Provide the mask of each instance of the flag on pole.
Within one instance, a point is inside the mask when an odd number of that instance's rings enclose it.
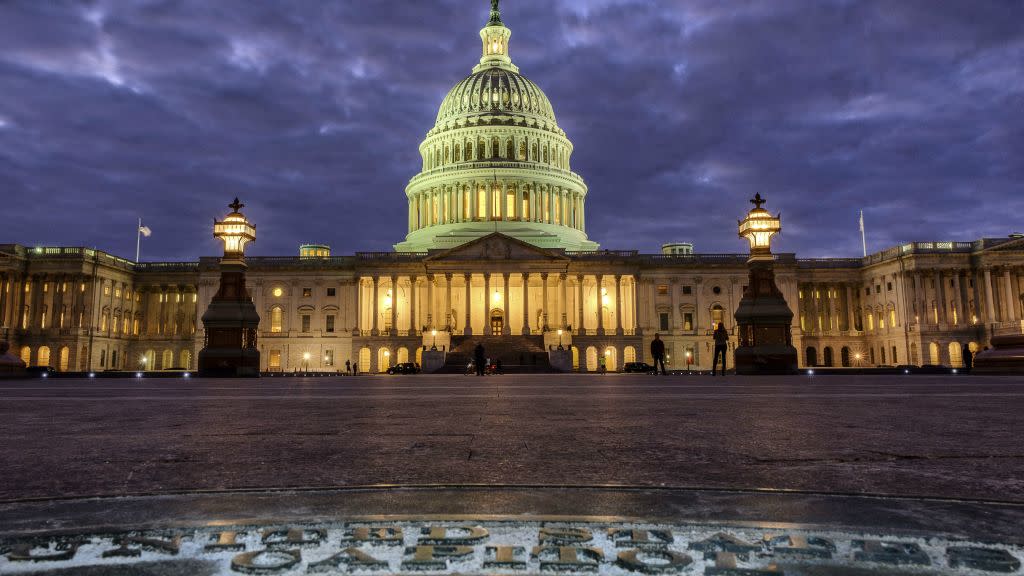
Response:
[[[863,233],[865,230],[864,225],[864,221],[863,210],[860,211],[859,224],[859,231]]]
[[[149,227],[140,225],[138,231],[142,236],[146,237],[150,237],[151,235],[151,230]]]

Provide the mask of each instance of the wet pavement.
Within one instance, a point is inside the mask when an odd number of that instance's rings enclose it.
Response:
[[[1024,379],[1018,377],[924,376],[852,376],[740,377],[617,375],[537,375],[476,377],[419,375],[390,377],[270,378],[255,380],[151,379],[40,380],[0,382],[0,501],[278,488],[324,488],[359,485],[516,485],[689,487],[914,496],[1024,503]]]

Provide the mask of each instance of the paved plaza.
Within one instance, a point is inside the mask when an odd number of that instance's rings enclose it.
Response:
[[[932,376],[851,376],[743,377],[611,375],[438,376],[267,378],[257,380],[125,379],[7,381],[0,388],[0,500],[103,495],[133,495],[245,489],[331,487],[384,484],[417,485],[608,485],[759,489],[922,496],[1024,502],[1024,380],[1013,377]]]

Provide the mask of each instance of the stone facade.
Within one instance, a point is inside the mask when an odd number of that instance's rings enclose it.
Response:
[[[635,251],[570,251],[540,248],[500,234],[493,234],[455,248],[424,253],[357,253],[349,256],[248,258],[248,284],[260,316],[259,341],[263,370],[343,370],[346,360],[357,363],[360,371],[376,372],[395,362],[416,361],[423,346],[447,347],[451,335],[544,335],[547,344],[561,342],[574,350],[574,364],[584,371],[597,369],[597,354],[606,354],[609,369],[621,368],[623,362],[649,360],[649,344],[655,332],[662,334],[672,368],[709,369],[711,361],[711,326],[721,320],[734,333],[734,314],[747,279],[746,254],[643,255]],[[776,255],[776,279],[794,314],[793,335],[802,366],[961,365],[961,346],[985,347],[992,335],[1022,333],[1024,283],[1024,237],[963,242],[911,243],[858,259],[799,259],[791,254]],[[27,364],[46,363],[60,370],[195,368],[195,357],[203,341],[198,321],[217,288],[217,258],[181,263],[136,263],[86,248],[28,248],[18,245],[0,245],[0,336],[11,341],[13,354],[27,354]]]

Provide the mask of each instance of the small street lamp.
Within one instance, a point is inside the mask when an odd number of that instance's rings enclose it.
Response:
[[[559,339],[558,347],[559,351],[564,349],[562,342],[562,336],[563,330],[558,328],[557,332]]]
[[[303,355],[304,365],[304,371],[308,372],[308,364],[310,357],[310,353],[306,351]]]
[[[434,329],[431,331],[432,337],[432,344],[431,348],[432,352],[437,350],[436,343],[436,339],[437,331],[438,330]]]

